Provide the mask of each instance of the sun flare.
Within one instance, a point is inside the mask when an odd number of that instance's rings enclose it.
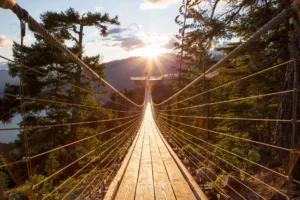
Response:
[[[141,54],[144,56],[146,56],[151,59],[157,58],[155,57],[158,56],[161,52],[160,48],[153,46],[148,46],[141,50]]]

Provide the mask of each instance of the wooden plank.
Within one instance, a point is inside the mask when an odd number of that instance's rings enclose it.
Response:
[[[199,186],[190,174],[188,170],[177,156],[175,152],[173,151],[171,147],[164,138],[160,132],[156,124],[155,123],[155,127],[157,131],[156,133],[157,133],[165,145],[165,148],[167,148],[170,154],[180,170],[180,171],[187,183],[197,199],[206,200],[208,200],[207,196],[205,194],[200,188]],[[185,183],[184,185],[181,185],[180,187],[185,189],[186,187]],[[178,185],[174,185],[176,186],[172,188],[177,188],[177,191],[179,187]]]
[[[199,192],[200,188],[192,183],[193,179],[179,159],[166,142],[159,131],[156,125],[151,110],[151,108],[148,104],[141,127],[137,136],[135,145],[132,149],[131,156],[128,163],[124,174],[115,196],[115,199],[130,200],[136,199],[139,200],[152,200],[156,199],[161,200],[173,200],[180,199],[189,200],[200,199],[207,200],[206,195],[202,196],[202,191]],[[196,196],[201,196],[201,198],[196,198]]]
[[[171,155],[160,137],[157,129],[153,128],[153,132],[154,136],[156,139],[161,156],[162,159],[170,182],[174,193],[176,197],[176,199],[187,199],[192,200],[196,199],[194,194],[193,193],[193,192],[187,183],[185,179]],[[154,128],[155,123],[153,119],[152,124]]]
[[[139,132],[140,132],[142,128],[142,124],[134,140],[132,145],[128,151],[128,152],[122,163],[122,164],[117,174],[110,185],[106,194],[104,200],[110,200],[114,199],[118,190],[120,183],[123,178],[125,174],[125,172],[130,162],[130,157],[131,159],[134,149],[139,137]],[[145,123],[144,122],[144,119],[143,121],[141,124]]]
[[[143,143],[145,132],[146,117],[145,119],[144,117],[144,121],[142,125],[141,129],[138,134],[138,139],[133,151],[128,165],[126,169],[126,171],[121,182],[120,186],[114,199],[119,200],[117,199],[124,200],[122,199],[130,200],[134,200],[135,198],[135,194],[138,177],[140,167],[141,155],[143,147]]]
[[[151,122],[150,125],[150,142],[151,152],[153,176],[154,182],[155,198],[159,200],[176,200],[175,195],[168,176],[160,151],[159,152],[157,141],[154,135],[154,128]],[[153,119],[154,118],[150,119],[153,120]]]
[[[139,173],[138,182],[136,192],[136,199],[141,200],[154,200],[154,188],[153,183],[152,166],[152,162],[150,148],[149,131],[150,133],[149,126],[149,121],[145,127],[144,140],[142,153],[141,158],[141,165]],[[146,116],[148,120],[149,120],[149,115],[151,113],[147,113]]]

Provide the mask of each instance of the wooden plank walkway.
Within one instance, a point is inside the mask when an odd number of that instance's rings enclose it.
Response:
[[[207,199],[204,193],[200,189],[179,159],[175,157],[176,155],[168,145],[157,128],[152,114],[150,98],[147,94],[148,100],[143,121],[135,141],[123,163],[120,170],[112,182],[104,199],[109,200],[113,199],[120,200],[152,200],[156,199],[161,200],[173,200],[177,199],[182,200]]]

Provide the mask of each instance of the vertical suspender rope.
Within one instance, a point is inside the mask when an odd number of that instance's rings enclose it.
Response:
[[[25,96],[24,87],[23,77],[24,75],[24,39],[26,32],[26,27],[25,22],[22,17],[20,20],[21,38],[21,46],[20,51],[21,49],[20,64],[20,72],[19,76],[20,80],[20,88],[19,86],[20,92],[20,101],[21,113],[23,121],[23,129],[24,143],[25,157],[24,159],[26,162],[27,169],[28,179],[30,182],[32,173],[31,167],[31,163],[29,149],[28,136],[26,128],[26,112],[24,102],[24,94]]]

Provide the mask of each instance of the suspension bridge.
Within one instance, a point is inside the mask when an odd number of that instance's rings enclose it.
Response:
[[[73,53],[52,34],[33,19],[28,12],[14,1],[0,1],[2,8],[9,9],[19,17],[21,25],[21,45],[23,45],[24,29],[26,23],[45,38],[50,43],[57,48],[82,69],[82,78],[115,93],[123,102],[110,99],[94,91],[56,77],[51,77],[52,81],[79,89],[94,97],[97,101],[101,98],[118,106],[116,110],[95,105],[91,105],[75,102],[68,102],[57,99],[34,97],[24,93],[24,82],[23,75],[29,72],[49,78],[49,74],[30,66],[26,65],[23,58],[19,61],[11,60],[1,55],[1,58],[15,64],[20,72],[20,94],[1,92],[2,97],[13,101],[18,100],[20,104],[20,112],[24,120],[27,116],[25,111],[28,104],[32,103],[52,105],[63,105],[73,109],[78,108],[90,112],[97,110],[110,112],[112,117],[105,119],[55,124],[40,124],[36,125],[23,123],[20,127],[1,129],[0,131],[20,130],[25,143],[21,155],[0,166],[1,169],[6,169],[17,179],[25,174],[18,174],[19,169],[28,171],[25,177],[29,182],[27,194],[29,199],[163,199],[272,199],[275,195],[279,199],[295,199],[292,192],[295,185],[299,185],[300,181],[293,177],[292,173],[300,154],[300,145],[297,139],[297,129],[300,121],[297,115],[299,86],[297,66],[299,66],[299,57],[294,57],[282,63],[219,85],[211,88],[207,87],[197,94],[187,95],[190,88],[196,86],[202,82],[207,83],[207,77],[231,59],[238,56],[248,48],[252,43],[287,19],[291,17],[289,10],[285,9],[261,28],[252,36],[194,80],[169,98],[159,103],[155,102],[147,78],[145,78],[144,100],[142,104],[135,102],[124,95],[103,79],[84,62]],[[283,97],[287,95],[293,99],[289,118],[283,119],[236,116],[227,117],[219,113],[209,114],[208,110],[219,104],[225,109],[227,104],[275,96]],[[265,123],[288,124],[291,128],[290,146],[286,147],[260,141],[226,131],[210,129],[209,123],[213,120],[225,120],[229,123],[258,122]],[[221,101],[210,101],[208,94],[218,90],[224,90],[242,83],[259,76],[265,76],[282,68],[286,68],[292,81],[290,87],[267,93],[261,93],[253,95],[233,98],[227,97]],[[228,150],[214,143],[211,136],[227,138],[237,143],[255,145],[264,148],[273,149],[276,153],[285,152],[288,158],[286,162],[288,171],[282,171],[260,162],[241,155],[237,152]],[[83,127],[92,124],[102,124],[101,130],[97,128],[92,134],[83,136],[73,141],[49,148],[45,148],[40,152],[33,152],[30,147],[39,143],[38,138],[32,138],[30,134],[34,131],[74,126]],[[93,144],[92,149],[88,151],[76,152],[73,160],[63,165],[58,169],[42,178],[34,178],[33,166],[38,165],[38,161],[55,152],[59,152],[63,150],[72,151],[78,144],[85,144],[86,149]],[[49,181],[54,185],[50,192],[36,194],[39,189],[43,188]],[[51,182],[67,170],[74,172],[58,182]],[[248,171],[234,160],[242,162],[244,166],[251,165],[256,167],[256,171]],[[298,11],[300,1],[296,1],[289,6],[291,11]],[[204,110],[194,114],[188,112],[194,109]],[[9,192],[0,190],[2,199]],[[205,127],[199,125],[201,120],[207,122]],[[187,119],[194,123],[183,122],[179,119]],[[109,128],[109,123],[113,123],[110,129],[104,129],[106,124]],[[242,180],[238,174],[246,176]],[[228,171],[229,166],[235,173]],[[70,170],[76,165],[76,170]]]

